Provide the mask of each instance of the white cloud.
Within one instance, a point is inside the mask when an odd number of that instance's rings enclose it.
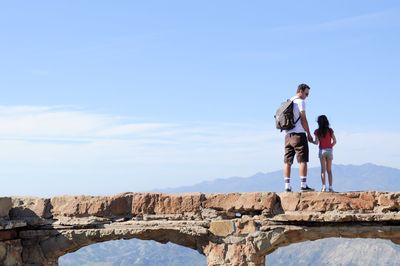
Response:
[[[95,185],[98,176],[108,179],[104,187],[98,190],[105,194],[111,186],[107,182],[115,181],[125,190],[129,182],[133,180],[136,190],[195,183],[205,179],[234,175],[249,175],[264,167],[268,146],[268,136],[263,125],[192,123],[179,123],[137,122],[129,119],[87,112],[65,107],[4,107],[0,108],[0,175],[13,177],[7,180],[10,186],[26,192],[20,194],[43,194],[43,191],[29,192],[30,187],[18,186],[14,183],[20,179],[31,178],[45,184],[69,175],[68,181],[78,183],[84,180],[92,180]],[[76,187],[70,192],[65,185],[57,188],[54,193],[75,193],[80,192],[87,193],[89,187]]]
[[[282,168],[283,135],[262,120],[259,124],[206,123],[184,122],[180,123],[138,122],[131,119],[92,113],[68,107],[4,107],[0,108],[0,174],[4,181],[0,189],[1,194],[53,195],[58,194],[109,194],[131,190],[143,190],[192,184],[208,179],[235,176],[248,176],[260,171],[266,172],[278,170]],[[348,164],[358,164],[370,162],[400,168],[399,152],[394,140],[400,137],[397,132],[336,132],[338,144],[335,150],[335,163]],[[311,166],[318,166],[317,147],[313,146],[311,150]],[[31,186],[32,180],[42,185]]]
[[[132,124],[120,125],[113,127],[109,128],[99,132],[97,135],[100,136],[107,136],[111,137],[114,136],[118,136],[129,135],[137,133],[143,133],[161,130],[164,129],[169,128],[172,126],[170,124],[156,123],[138,123],[136,124]]]
[[[63,108],[59,107],[34,107],[26,106],[4,107],[4,106],[0,108],[0,137],[5,138],[9,137],[28,138],[40,137],[45,138],[64,137],[71,137],[69,138],[79,137],[90,134],[97,128],[104,126],[109,122],[111,118],[103,116],[86,113],[74,110],[67,107]]]

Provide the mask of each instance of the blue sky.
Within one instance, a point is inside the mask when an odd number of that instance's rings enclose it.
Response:
[[[397,1],[365,1],[213,1],[44,1],[28,2],[4,1],[0,3],[0,74],[1,99],[0,118],[0,174],[7,184],[0,188],[2,194],[50,195],[57,194],[108,194],[190,184],[219,177],[248,176],[260,171],[267,172],[281,168],[281,147],[283,135],[274,129],[273,115],[280,102],[293,95],[298,83],[305,82],[311,86],[311,93],[307,103],[307,112],[312,129],[316,126],[315,119],[320,114],[327,114],[340,142],[335,151],[335,162],[345,164],[370,162],[400,168],[398,103],[400,99],[399,87],[400,5]],[[318,166],[318,159],[312,156],[311,165]],[[53,180],[59,180],[60,186],[54,187]]]

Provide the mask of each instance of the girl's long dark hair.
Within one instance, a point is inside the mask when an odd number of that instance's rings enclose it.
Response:
[[[328,119],[325,115],[321,115],[317,118],[317,122],[319,126],[319,127],[317,131],[317,136],[321,138],[325,137],[328,131],[331,135],[332,133],[332,129],[331,131],[330,124]]]

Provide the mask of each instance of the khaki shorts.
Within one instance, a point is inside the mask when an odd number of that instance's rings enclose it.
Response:
[[[333,149],[320,149],[319,152],[319,158],[322,159],[324,158],[329,160],[333,160]]]
[[[305,162],[309,162],[309,149],[307,137],[305,133],[288,133],[285,137],[285,146],[284,163],[288,163],[293,164],[294,157],[296,154],[297,162],[300,163]]]

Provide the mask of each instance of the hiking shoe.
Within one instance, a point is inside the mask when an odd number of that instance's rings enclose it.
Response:
[[[286,190],[285,188],[285,192],[292,192],[291,188],[287,188]]]
[[[301,187],[301,191],[304,192],[308,192],[315,191],[315,190],[307,186],[305,187]]]

